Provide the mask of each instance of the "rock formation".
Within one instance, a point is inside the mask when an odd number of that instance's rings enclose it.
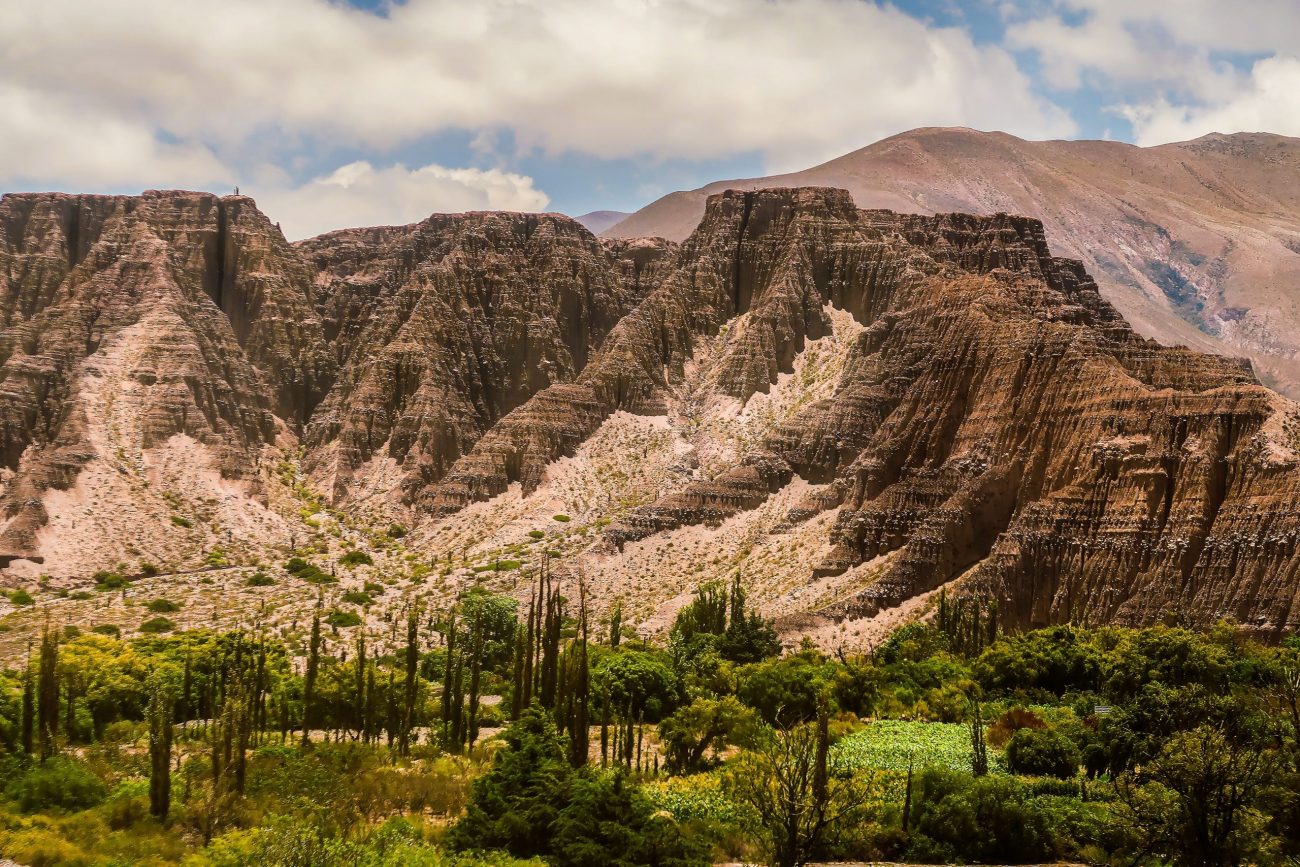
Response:
[[[1235,618],[1266,637],[1300,625],[1298,408],[1256,381],[1247,362],[1159,344],[1136,335],[1078,262],[1052,255],[1040,220],[1017,216],[915,215],[858,208],[846,190],[808,187],[725,192],[709,197],[701,223],[682,243],[640,239],[602,241],[561,215],[443,214],[410,226],[342,230],[290,246],[247,198],[153,192],[141,197],[5,196],[0,209],[0,456],[4,470],[0,555],[34,561],[76,544],[109,563],[156,554],[177,559],[242,542],[254,557],[293,536],[282,516],[259,504],[271,466],[300,444],[304,469],[336,509],[412,526],[411,547],[434,555],[456,547],[471,575],[470,547],[535,542],[538,515],[574,528],[549,534],[601,596],[636,593],[647,621],[695,582],[743,570],[768,611],[852,622],[942,588],[999,598],[1006,624]],[[184,549],[158,542],[160,524],[202,513]],[[130,527],[103,516],[130,513]]]
[[[1140,334],[1165,342],[1250,358],[1264,382],[1293,397],[1300,397],[1300,314],[1294,291],[1300,268],[1300,139],[1260,133],[1212,134],[1193,141],[1142,148],[1110,141],[1025,141],[1006,134],[928,127],[897,135],[815,167],[787,175],[717,182],[695,190],[669,194],[604,232],[609,237],[661,236],[679,241],[693,231],[703,214],[707,196],[726,190],[818,185],[848,189],[859,207],[922,213],[1017,213],[1042,219],[1055,254],[1081,259],[1103,292]]]

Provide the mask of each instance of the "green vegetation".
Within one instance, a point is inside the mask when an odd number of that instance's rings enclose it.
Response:
[[[148,620],[142,623],[139,628],[142,633],[153,634],[168,632],[175,629],[175,624],[167,618],[163,617],[157,617]]]
[[[565,514],[555,514],[552,520],[563,523],[567,523],[571,521],[571,517]]]
[[[324,572],[316,566],[299,557],[294,557],[285,563],[285,570],[290,574],[304,581],[314,584],[328,584],[337,583],[337,578]]]
[[[328,625],[335,628],[343,628],[359,626],[363,622],[361,617],[354,612],[340,609],[336,609],[329,612],[325,620]]]
[[[180,610],[182,606],[180,604],[164,598],[157,598],[148,602],[146,606],[149,611],[156,613],[172,613]]]
[[[374,604],[374,599],[368,592],[361,590],[346,591],[342,597],[343,601],[350,604],[364,606],[368,606]]]
[[[992,606],[952,605],[934,625],[906,625],[868,656],[829,657],[809,647],[778,657],[771,625],[747,609],[742,587],[702,586],[660,646],[623,635],[621,609],[593,613],[580,591],[567,598],[544,566],[518,601],[475,587],[438,612],[412,605],[377,636],[359,628],[361,617],[321,600],[309,623],[286,631],[160,632],[122,641],[107,624],[85,633],[51,627],[29,657],[9,660],[0,681],[0,853],[26,864],[340,865],[701,865],[726,861],[794,866],[808,862],[1187,864],[1294,864],[1300,855],[1300,643],[1261,647],[1226,625],[1201,635],[1184,629],[1055,628],[1000,635]]]
[[[275,586],[276,582],[273,578],[259,569],[247,579],[246,586],[255,587]]]
[[[33,605],[35,601],[29,592],[21,588],[8,593],[8,600],[15,605],[24,606]]]
[[[360,565],[373,565],[373,560],[370,554],[364,551],[358,550],[352,550],[343,555],[338,562],[342,565],[351,568]]]
[[[129,580],[119,572],[102,570],[93,574],[92,579],[95,583],[95,589],[99,591],[104,592],[121,589],[125,587],[129,584]]]

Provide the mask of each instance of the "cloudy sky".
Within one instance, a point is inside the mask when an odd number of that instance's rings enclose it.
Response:
[[[897,132],[926,125],[961,125],[1037,138],[1112,138],[1145,145],[1192,138],[1213,131],[1263,130],[1300,136],[1300,3],[1290,0],[895,0],[182,0],[16,0],[0,6],[0,189],[125,192],[171,187],[245,191],[295,239],[342,226],[415,221],[431,212],[491,208],[581,213],[598,208],[632,210],[665,193],[715,180],[807,167]]]

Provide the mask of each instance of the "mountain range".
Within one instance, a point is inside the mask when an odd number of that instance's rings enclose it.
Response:
[[[548,560],[572,593],[579,579],[599,610],[620,602],[643,633],[660,631],[700,583],[740,575],[760,609],[822,644],[872,641],[885,621],[920,609],[941,589],[995,600],[1008,627],[1067,622],[1237,621],[1268,638],[1300,624],[1300,407],[1259,382],[1248,361],[1149,340],[1134,331],[1082,261],[1057,255],[1044,220],[1009,214],[911,213],[865,207],[860,185],[727,189],[704,197],[692,232],[671,231],[666,217],[650,237],[599,239],[575,220],[557,214],[441,214],[412,225],[341,230],[290,245],[249,197],[158,190],[136,197],[13,193],[0,199],[0,550],[9,586],[83,588],[111,570],[194,586],[223,570],[264,571],[295,555],[330,569],[353,553],[341,584],[399,580],[405,591],[449,596],[478,583],[525,593],[522,576]],[[1085,256],[1130,274],[1148,228],[1096,227]],[[241,583],[215,585],[211,605],[311,604],[287,576],[259,597]],[[692,193],[632,215],[609,231],[622,235],[673,209],[693,210]],[[1237,249],[1269,250],[1266,230],[1242,229]],[[968,141],[971,133],[923,131],[906,140]],[[1179,146],[1214,161],[1218,143]],[[1169,306],[1168,322],[1193,323]]]
[[[752,179],[728,180],[663,197],[604,231],[608,237],[658,236],[681,241],[698,223],[708,196],[725,190],[814,185],[848,189],[858,206],[928,214],[947,212],[1022,214],[1042,220],[1054,251],[1082,261],[1101,289],[1139,333],[1164,342],[1250,358],[1261,380],[1291,397],[1300,396],[1300,218],[1300,139],[1262,133],[1212,134],[1192,141],[1144,148],[1112,141],[1026,141],[1007,134],[948,128],[926,128],[895,136],[804,171]]]

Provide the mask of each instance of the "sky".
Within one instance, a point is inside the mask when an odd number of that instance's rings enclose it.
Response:
[[[120,193],[174,187],[251,194],[292,240],[347,226],[414,222],[430,213],[479,209],[552,210],[577,215],[596,209],[634,210],[667,193],[718,180],[802,169],[914,127],[960,125],[1030,138],[1107,138],[1146,146],[1218,132],[1263,131],[1300,136],[1300,2],[1285,0],[459,0],[2,0],[0,12],[0,189]]]

